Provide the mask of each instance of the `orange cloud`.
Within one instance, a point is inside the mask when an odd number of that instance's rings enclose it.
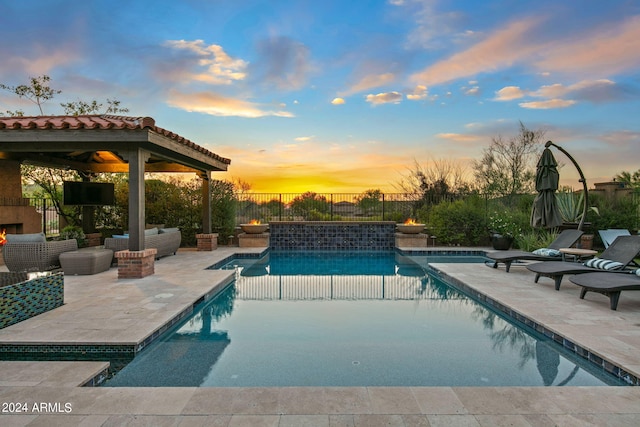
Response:
[[[227,54],[221,46],[213,44],[209,45],[205,45],[203,40],[185,41],[187,40],[170,40],[165,42],[165,46],[181,51],[187,51],[196,55],[198,61],[184,61],[183,65],[187,67],[191,67],[199,71],[189,72],[185,70],[178,70],[176,76],[215,85],[220,84],[228,85],[235,81],[242,80],[246,78],[246,70],[248,63],[240,59],[234,59]],[[199,70],[204,69],[204,72]]]
[[[519,103],[518,105],[523,108],[532,109],[548,109],[565,108],[573,105],[577,102],[573,100],[553,99],[542,101],[536,101]]]
[[[496,96],[494,99],[497,101],[508,101],[521,98],[525,96],[525,93],[517,86],[508,86],[501,89],[496,92]]]
[[[374,74],[366,75],[356,83],[350,87],[347,91],[340,94],[344,96],[350,95],[392,83],[396,76],[392,73],[385,73],[383,74]]]
[[[289,117],[293,117],[293,114],[282,110],[272,110],[264,109],[258,104],[223,96],[212,92],[184,93],[175,90],[171,90],[168,95],[167,104],[173,107],[179,108],[191,112],[198,112],[218,116],[236,116],[250,118],[255,118],[267,116]]]
[[[394,91],[392,92],[383,93],[375,94],[370,94],[366,96],[366,101],[374,105],[389,103],[396,103],[394,104],[400,103],[402,99],[402,95],[399,93]]]
[[[428,94],[428,91],[426,86],[422,85],[417,85],[412,93],[406,95],[406,96],[408,100],[421,100],[427,98]]]

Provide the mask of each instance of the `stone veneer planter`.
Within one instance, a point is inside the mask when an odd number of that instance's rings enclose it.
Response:
[[[393,250],[395,246],[395,239],[396,223],[392,221],[365,221],[361,222],[343,221],[269,221],[270,236],[269,247],[275,250],[342,250],[346,251],[363,250]]]
[[[60,306],[64,304],[64,278],[63,273],[9,273],[1,272],[0,277],[0,329],[22,321]]]

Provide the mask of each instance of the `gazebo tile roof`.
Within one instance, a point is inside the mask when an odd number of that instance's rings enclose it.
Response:
[[[46,130],[57,129],[61,130],[66,129],[119,129],[117,130],[129,129],[133,130],[146,128],[198,151],[225,164],[230,164],[230,159],[224,158],[189,140],[175,133],[159,127],[155,125],[155,120],[150,117],[134,117],[111,115],[82,115],[78,116],[32,116],[0,117],[0,130],[5,129],[39,129]]]

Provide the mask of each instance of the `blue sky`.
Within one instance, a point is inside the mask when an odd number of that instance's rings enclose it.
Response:
[[[608,181],[619,172],[640,170],[640,2],[634,0],[536,1],[509,0],[501,1],[389,0],[371,1],[215,1],[28,0],[3,4],[0,19],[0,82],[11,86],[27,82],[29,76],[47,74],[63,93],[45,106],[46,114],[60,114],[62,101],[119,99],[130,111],[128,115],[153,117],[158,124],[232,160],[228,173],[215,174],[218,179],[243,179],[259,192],[360,192],[374,187],[390,192],[415,161],[427,167],[432,161],[447,160],[467,169],[496,136],[516,136],[520,121],[566,149],[580,163],[589,183]],[[22,109],[27,114],[37,114],[35,107],[1,92],[0,111]],[[560,152],[556,158],[567,165],[562,172],[562,183],[579,188],[575,171]]]

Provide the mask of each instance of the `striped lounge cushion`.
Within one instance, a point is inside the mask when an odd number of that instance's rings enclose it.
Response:
[[[585,266],[604,270],[615,270],[620,269],[625,266],[622,263],[606,259],[596,257],[589,260],[584,263]]]

